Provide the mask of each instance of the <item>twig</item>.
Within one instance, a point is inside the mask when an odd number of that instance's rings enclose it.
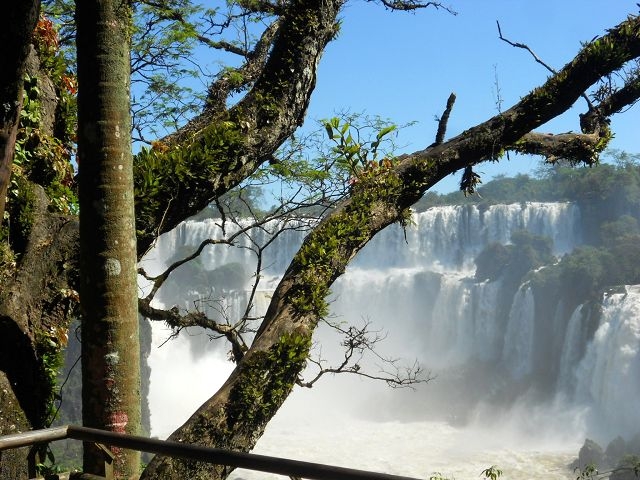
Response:
[[[521,43],[512,41],[504,37],[502,33],[500,23],[496,20],[499,35],[499,39],[514,47],[523,49],[529,52],[536,62],[540,64],[553,74],[557,74],[557,71],[542,60],[528,45]],[[584,92],[581,96],[584,98],[587,103],[589,110],[593,110],[593,105],[586,94]]]
[[[365,323],[361,328],[351,326],[345,329],[338,324],[330,322],[324,318],[325,324],[342,334],[344,338],[341,345],[345,348],[342,361],[337,366],[327,367],[320,353],[317,359],[309,356],[308,361],[316,366],[318,371],[311,380],[305,381],[301,378],[296,382],[299,386],[310,388],[322,377],[327,374],[342,374],[346,373],[358,375],[370,379],[382,381],[393,388],[413,388],[413,384],[429,382],[432,378],[428,375],[424,377],[422,367],[416,362],[410,367],[400,367],[398,360],[382,356],[376,351],[375,346],[387,337],[376,331],[369,330],[370,322]],[[389,371],[379,366],[380,371],[376,374],[369,373],[361,367],[361,363],[367,352],[383,364],[391,367],[393,371]]]

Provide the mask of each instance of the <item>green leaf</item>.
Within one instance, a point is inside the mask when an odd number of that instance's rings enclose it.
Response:
[[[380,140],[386,135],[392,132],[397,129],[396,125],[390,125],[380,130],[376,136],[378,141]]]
[[[334,136],[333,131],[333,129],[329,122],[325,122],[324,124],[327,134],[328,138],[331,140],[333,140]]]

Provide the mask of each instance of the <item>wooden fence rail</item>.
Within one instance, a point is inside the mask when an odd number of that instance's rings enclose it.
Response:
[[[68,438],[158,454],[259,471],[307,479],[326,480],[421,480],[415,478],[367,471],[261,455],[230,451],[219,449],[117,433],[73,425],[33,431],[0,437],[0,451],[8,449],[28,446],[38,443],[44,443]]]

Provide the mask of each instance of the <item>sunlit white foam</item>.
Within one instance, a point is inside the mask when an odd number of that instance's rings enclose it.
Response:
[[[449,478],[464,479],[480,478],[481,471],[492,465],[498,465],[509,479],[567,479],[575,477],[567,467],[579,446],[578,442],[550,442],[540,439],[524,443],[509,430],[500,426],[459,428],[442,421],[426,421],[404,422],[389,420],[374,421],[343,414],[338,408],[327,408],[327,401],[338,404],[345,398],[326,398],[323,405],[312,404],[305,410],[285,407],[272,421],[254,451],[256,453],[418,478],[428,478],[438,471]],[[263,480],[283,478],[272,474],[239,470],[232,474],[231,479]],[[291,399],[292,407],[310,400],[317,392],[295,392]]]
[[[212,347],[209,352],[200,352],[195,356],[188,336],[190,331],[183,331],[178,338],[170,339],[171,331],[160,324],[154,324],[152,330],[152,350],[148,361],[151,368],[149,403],[151,414],[151,436],[165,438],[178,427],[203,403],[214,394],[231,372],[233,365],[227,360],[223,351]]]
[[[640,286],[627,286],[624,292],[605,296],[600,324],[582,359],[575,372],[577,384],[577,394],[580,399],[593,406],[594,419],[601,418],[606,421],[597,423],[607,425],[606,433],[613,434],[633,435],[640,430],[640,405],[637,400],[640,389]]]
[[[569,478],[572,474],[564,468],[584,437],[586,424],[608,420],[618,412],[639,419],[636,403],[623,400],[640,396],[637,321],[621,320],[626,314],[638,319],[636,289],[628,289],[627,298],[613,296],[605,302],[601,326],[593,341],[577,309],[570,319],[561,318],[560,311],[542,324],[535,317],[535,301],[532,291],[524,286],[516,294],[505,322],[498,321],[501,283],[473,281],[473,259],[489,242],[507,243],[515,230],[525,228],[535,234],[552,237],[556,254],[565,253],[580,243],[579,210],[575,205],[526,203],[514,205],[439,207],[414,215],[415,224],[402,231],[399,226],[385,230],[364,249],[332,289],[331,310],[339,319],[355,323],[370,320],[373,329],[388,330],[390,346],[381,348],[393,356],[418,357],[436,378],[414,394],[381,390],[357,379],[326,379],[311,391],[296,391],[274,419],[258,446],[259,452],[426,478],[436,471],[458,478],[475,478],[490,464],[500,464],[510,478]],[[162,437],[178,426],[222,383],[231,368],[224,350],[199,336],[198,347],[187,336],[152,350],[151,406],[153,434]],[[214,220],[186,222],[159,240],[157,248],[148,255],[149,269],[160,271],[177,251],[192,252],[204,238],[220,238],[221,233]],[[305,235],[299,230],[282,235],[267,251],[258,296],[254,299],[255,313],[264,312],[278,279]],[[207,246],[202,264],[208,270],[238,263],[251,273],[255,259],[249,249]],[[246,290],[226,291],[221,293],[235,317],[247,306]],[[539,359],[547,355],[558,357],[558,365],[542,372]],[[169,333],[154,325],[154,347],[165,340]],[[250,239],[261,244],[268,240],[261,229]],[[323,352],[340,356],[340,351],[323,344]],[[242,247],[250,246],[249,237],[242,237]],[[252,476],[243,472],[239,478],[273,478]],[[327,340],[321,330],[315,341]]]

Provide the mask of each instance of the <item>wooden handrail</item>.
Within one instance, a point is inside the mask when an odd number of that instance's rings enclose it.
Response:
[[[0,451],[44,442],[59,440],[67,438],[103,444],[169,456],[201,461],[209,463],[310,479],[323,480],[421,480],[416,478],[374,472],[268,456],[238,452],[136,436],[71,425],[28,432],[0,437]]]
[[[0,451],[8,449],[30,446],[37,443],[41,443],[59,440],[68,438],[68,426],[59,427],[30,431],[22,433],[0,436]]]

